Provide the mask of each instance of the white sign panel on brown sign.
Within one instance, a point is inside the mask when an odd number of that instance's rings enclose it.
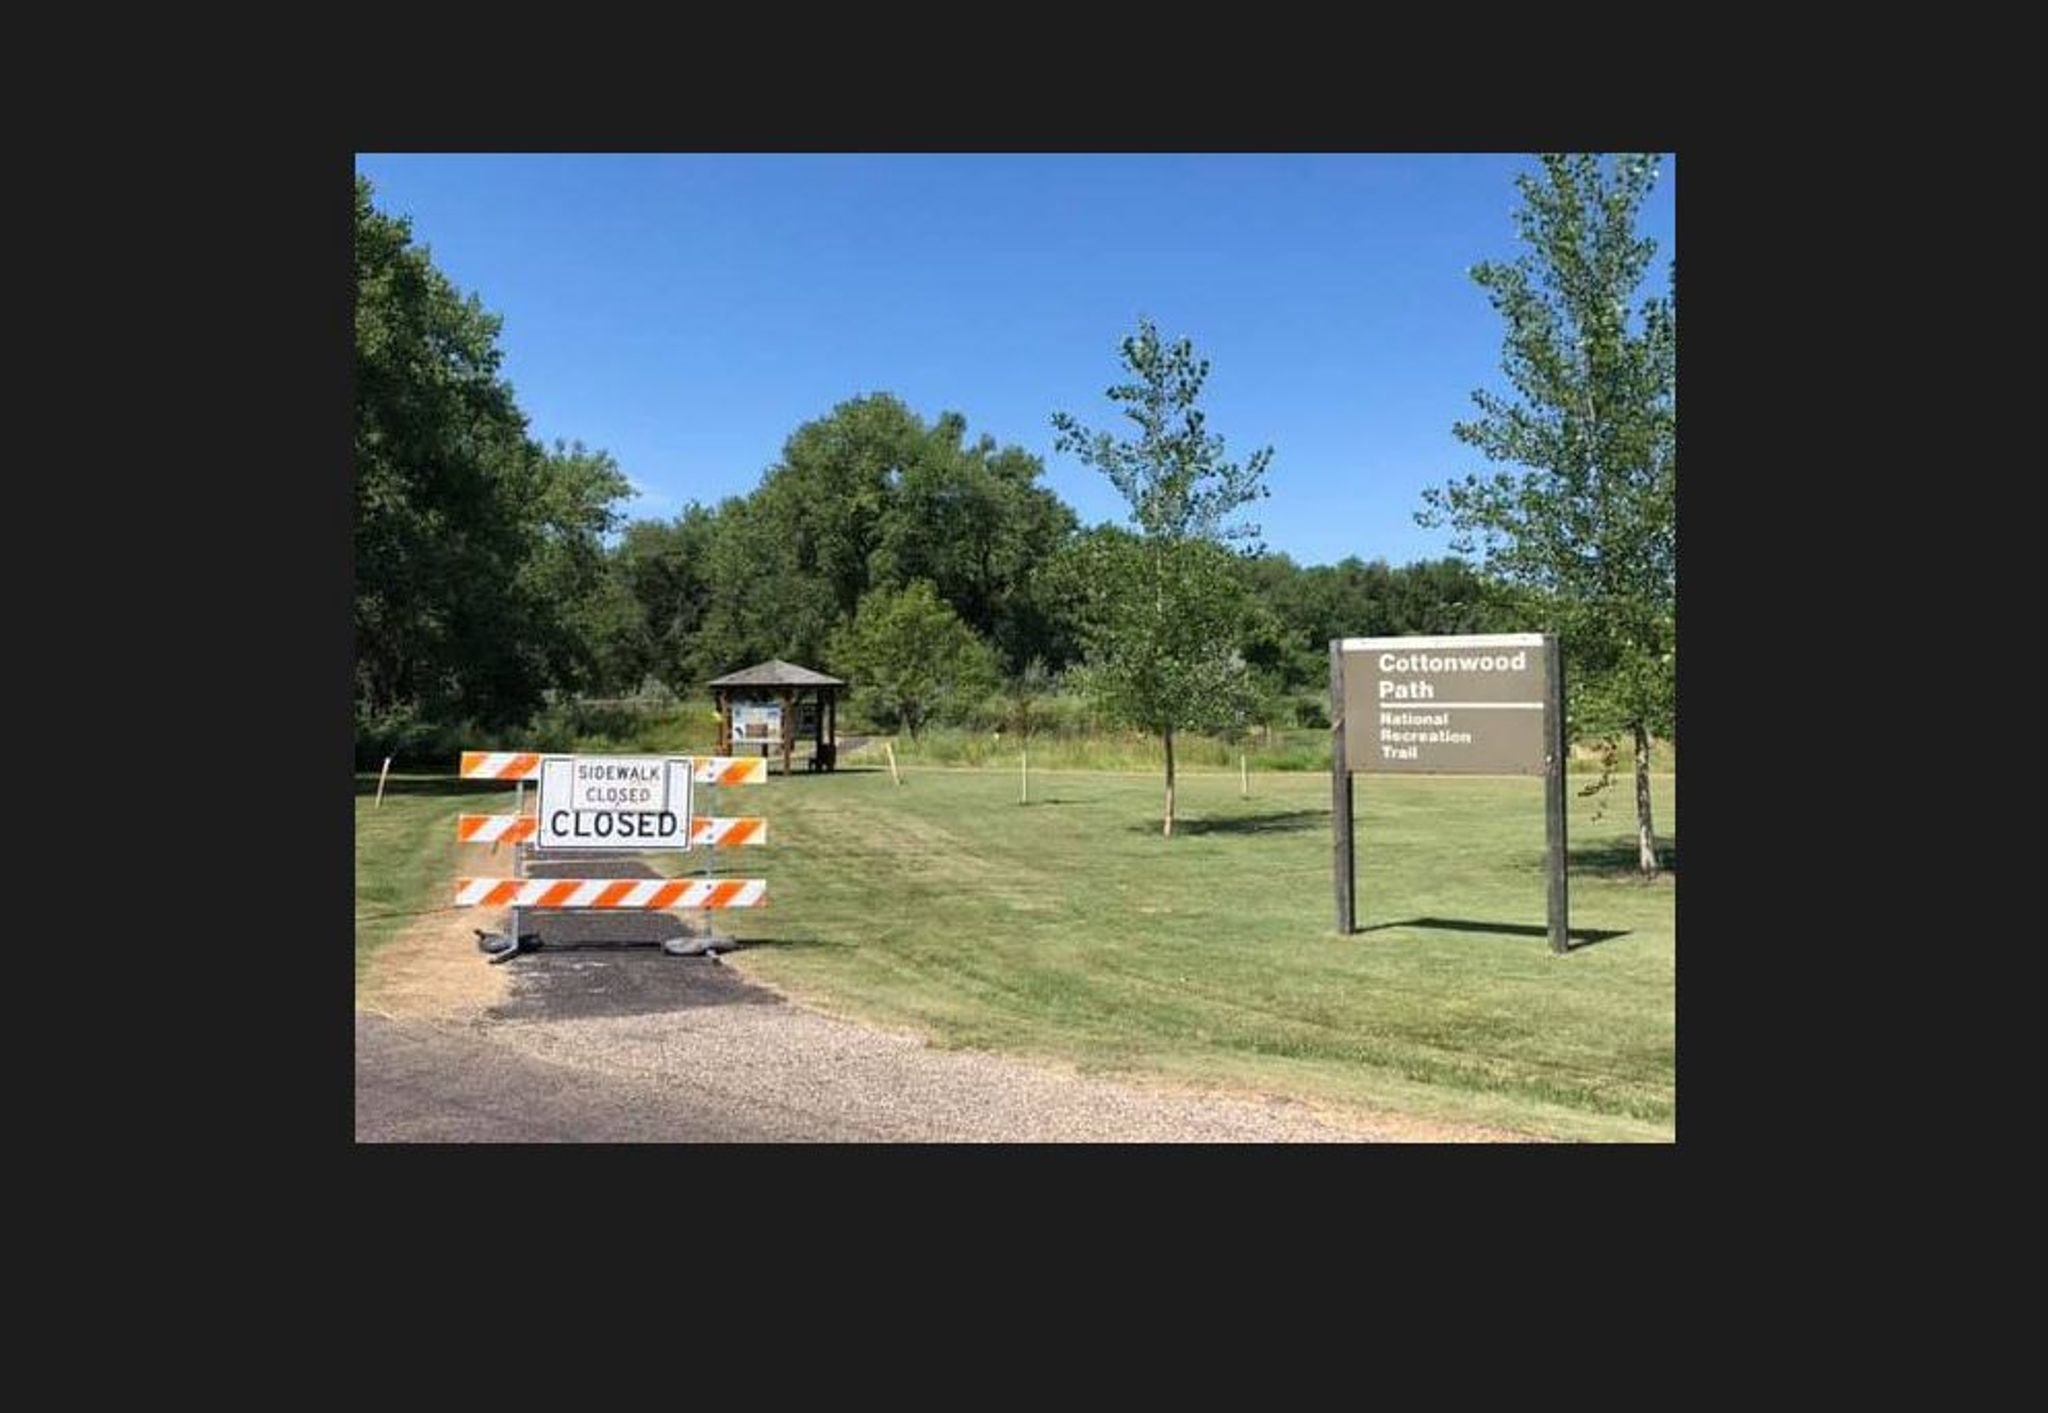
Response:
[[[622,849],[640,851],[688,851],[692,802],[693,763],[688,757],[606,756],[551,756],[541,762],[536,843],[540,849]]]
[[[1347,768],[1369,773],[1541,774],[1547,761],[1545,707],[1550,695],[1550,653],[1543,634],[1503,634],[1341,639]]]

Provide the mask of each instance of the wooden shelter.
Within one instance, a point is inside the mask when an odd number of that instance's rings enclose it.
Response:
[[[836,701],[847,685],[844,681],[776,658],[710,681],[720,721],[719,753],[730,756],[752,743],[746,739],[734,740],[735,707],[778,702],[782,705],[780,745],[784,775],[790,772],[794,746],[799,734],[808,734],[814,745],[810,769],[836,769]],[[808,696],[812,708],[807,733],[800,709]]]

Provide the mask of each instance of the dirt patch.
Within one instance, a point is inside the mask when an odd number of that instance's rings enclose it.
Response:
[[[374,954],[357,989],[357,1008],[381,1015],[415,1018],[446,1019],[476,1016],[506,1000],[511,990],[506,966],[493,965],[477,947],[476,927],[504,926],[503,916],[490,917],[477,908],[451,908],[426,915]]]

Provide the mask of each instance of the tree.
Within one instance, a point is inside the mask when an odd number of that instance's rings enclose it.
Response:
[[[1524,204],[1514,218],[1526,250],[1511,264],[1482,263],[1472,273],[1506,323],[1503,367],[1515,394],[1473,393],[1481,415],[1453,432],[1491,461],[1525,469],[1484,479],[1475,474],[1426,493],[1420,524],[1455,528],[1459,552],[1483,551],[1482,568],[1517,590],[1561,637],[1566,659],[1573,732],[1603,738],[1605,769],[1587,794],[1608,787],[1621,734],[1634,744],[1639,869],[1649,879],[1658,871],[1648,776],[1651,738],[1673,733],[1675,716],[1675,379],[1676,319],[1675,261],[1667,297],[1646,299],[1633,323],[1628,310],[1656,248],[1635,230],[1637,211],[1657,177],[1656,155],[1544,154],[1541,175],[1516,179]]]
[[[627,526],[612,556],[616,575],[627,588],[639,612],[638,633],[643,671],[663,683],[678,699],[692,695],[706,679],[723,674],[725,666],[702,672],[698,652],[711,602],[711,554],[718,521],[715,512],[693,503],[672,521],[639,520]]]
[[[833,637],[829,662],[852,684],[855,702],[886,726],[902,726],[914,739],[933,716],[978,701],[997,685],[998,673],[993,652],[938,595],[930,581],[918,580],[905,589],[876,589],[863,598],[851,623]]]
[[[869,563],[882,538],[887,511],[902,482],[928,455],[928,430],[908,406],[886,393],[843,401],[826,416],[803,424],[786,440],[782,455],[750,500],[778,550],[782,573],[815,584],[823,593],[807,590],[805,598],[832,605],[825,620],[815,625],[820,641],[835,621],[852,615],[862,597],[873,585]]]
[[[1007,724],[1021,742],[1027,745],[1034,733],[1042,723],[1043,712],[1038,703],[1058,692],[1060,685],[1059,676],[1049,671],[1041,658],[1033,657],[1017,672],[1005,679],[1003,690],[1005,699]]]
[[[615,522],[611,507],[629,488],[609,456],[574,446],[547,450],[530,439],[509,385],[499,376],[498,319],[453,286],[412,239],[409,223],[376,210],[370,183],[358,176],[354,202],[355,464],[354,566],[355,702],[359,746],[372,735],[410,745],[406,731],[469,722],[488,730],[521,722],[550,688],[581,686],[601,673],[579,622],[603,591],[602,537]]]
[[[801,664],[817,663],[839,614],[829,585],[817,574],[799,572],[791,558],[792,548],[759,490],[749,497],[729,497],[720,503],[704,560],[706,595],[703,617],[689,654],[690,674],[698,683],[769,658],[779,658]]]
[[[359,176],[355,192],[354,293],[355,317],[355,573],[356,703],[359,722],[408,713],[433,717],[458,710],[465,688],[460,639],[473,636],[472,622],[491,594],[505,592],[520,554],[497,514],[498,478],[505,463],[517,455],[523,425],[497,372],[496,320],[458,294],[411,239],[408,224],[374,210],[370,184]]]
[[[624,565],[615,554],[606,556],[597,585],[581,602],[574,616],[574,632],[589,654],[588,688],[602,696],[629,695],[639,691],[652,678],[660,680],[644,611],[633,590]]]
[[[622,603],[611,582],[603,539],[620,521],[613,504],[630,493],[630,484],[608,453],[558,441],[551,450],[527,442],[518,477],[508,478],[505,486],[520,516],[526,539],[517,579],[523,611],[530,616],[523,633],[527,671],[554,689],[578,692],[612,690],[615,671],[623,666],[607,641]]]
[[[1059,606],[1033,591],[1036,571],[1071,534],[1075,518],[1050,490],[1036,484],[1043,465],[1019,447],[999,447],[986,435],[969,447],[964,416],[950,411],[929,426],[896,397],[881,392],[845,401],[795,430],[753,494],[719,514],[718,540],[745,540],[745,553],[714,553],[703,630],[705,646],[741,663],[772,655],[806,663],[818,659],[834,629],[851,619],[865,593],[925,580],[977,635],[995,644],[1013,669],[1037,654],[1057,665],[1070,650]]]
[[[1240,466],[1223,460],[1223,440],[1207,432],[1198,400],[1209,369],[1186,338],[1164,345],[1152,321],[1141,319],[1137,334],[1122,340],[1121,358],[1132,380],[1106,390],[1138,431],[1129,441],[1086,429],[1067,413],[1055,413],[1056,447],[1103,472],[1129,503],[1136,532],[1087,536],[1075,553],[1087,656],[1085,681],[1104,714],[1161,736],[1165,760],[1164,837],[1171,838],[1175,814],[1175,732],[1235,727],[1253,707],[1254,692],[1239,644],[1252,608],[1227,543],[1256,540],[1257,527],[1234,520],[1240,509],[1266,493],[1261,483],[1273,449],[1259,450]]]
[[[966,418],[948,411],[929,429],[905,412],[905,429],[878,498],[865,586],[901,588],[925,578],[971,629],[1000,650],[1013,673],[1033,656],[1058,652],[1055,629],[1030,591],[1035,569],[1058,549],[1075,527],[1073,514],[1051,491],[1035,483],[1044,470],[1038,458],[1015,446],[1001,448],[985,434],[971,446],[965,444]],[[862,404],[850,404],[834,412],[834,422]]]
[[[1498,590],[1459,558],[1419,561],[1395,570],[1380,559],[1367,563],[1350,556],[1336,564],[1299,567],[1285,554],[1263,554],[1241,560],[1238,567],[1252,596],[1272,615],[1268,627],[1245,642],[1245,656],[1266,682],[1270,703],[1262,719],[1280,720],[1286,698],[1320,714],[1320,704],[1311,707],[1309,698],[1327,700],[1329,640],[1349,636],[1486,632],[1512,624]]]

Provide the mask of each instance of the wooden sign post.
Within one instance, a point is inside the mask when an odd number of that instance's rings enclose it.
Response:
[[[1346,748],[1347,729],[1344,711],[1344,657],[1339,639],[1330,643],[1332,758],[1332,797],[1334,864],[1333,868],[1338,933],[1348,936],[1355,932],[1355,861],[1352,775]]]
[[[1545,701],[1545,801],[1546,825],[1547,923],[1552,951],[1562,956],[1569,950],[1568,923],[1568,866],[1565,769],[1567,758],[1564,703],[1564,666],[1554,635],[1546,635],[1544,656],[1547,669]]]

